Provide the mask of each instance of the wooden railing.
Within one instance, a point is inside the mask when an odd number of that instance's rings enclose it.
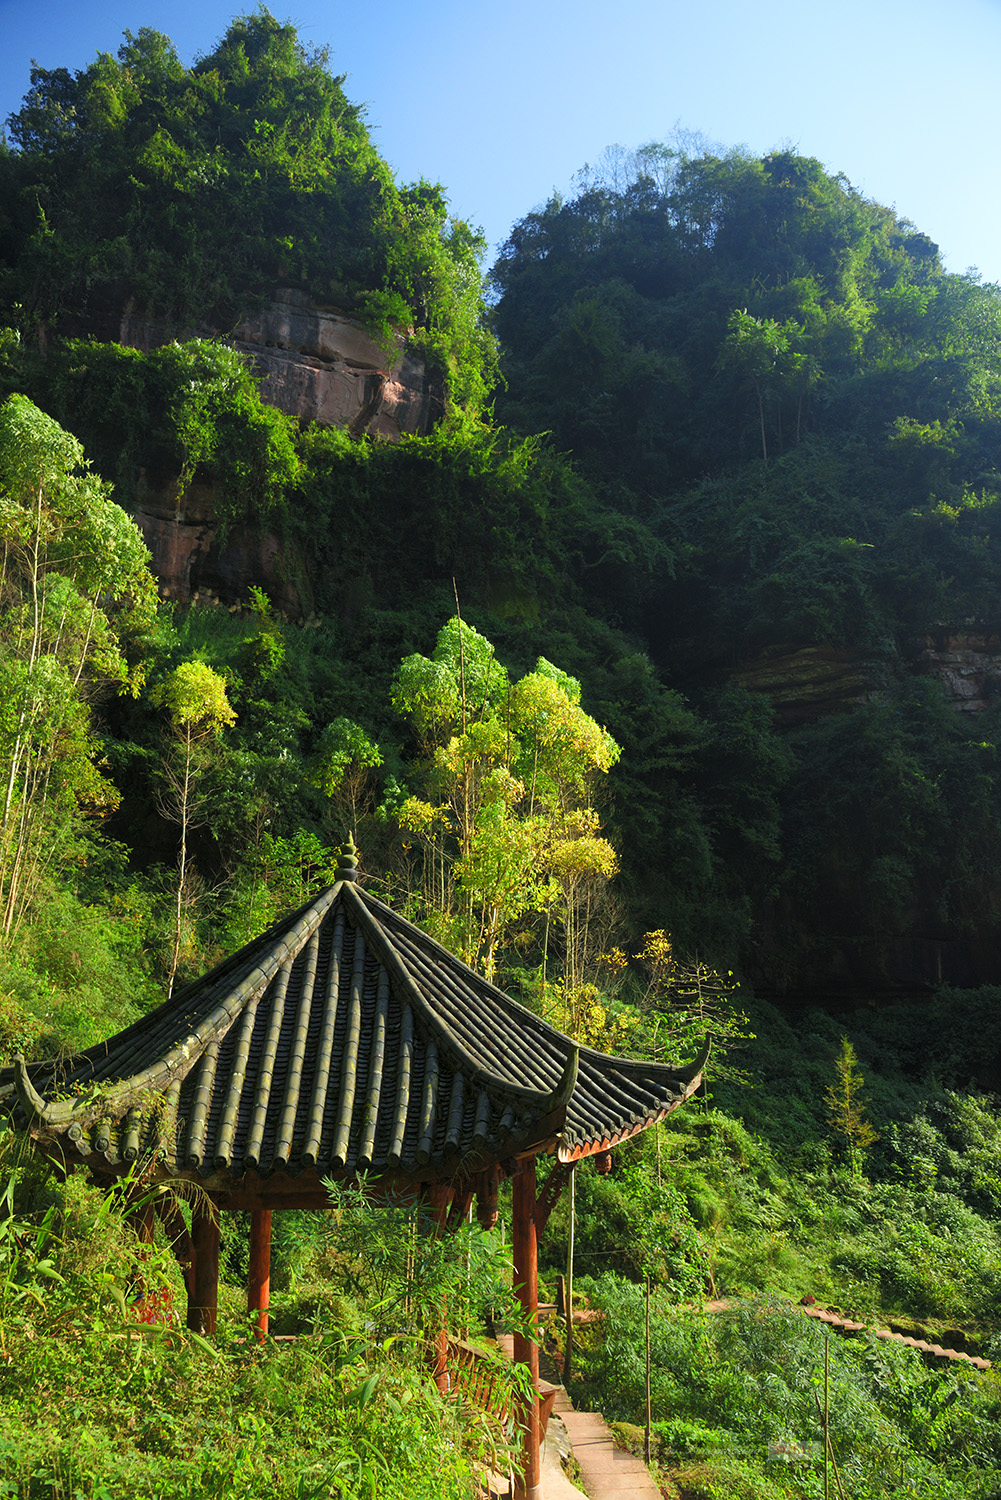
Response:
[[[506,1423],[511,1415],[511,1386],[498,1357],[462,1340],[449,1338],[447,1342],[447,1362],[448,1390],[495,1418],[502,1424]],[[557,1392],[556,1386],[540,1386],[538,1398],[540,1417],[540,1439],[544,1440]]]
[[[481,1410],[489,1413],[502,1423],[506,1422],[510,1414],[510,1383],[505,1377],[499,1356],[493,1356],[471,1344],[450,1337],[447,1342],[447,1390],[459,1395]]]

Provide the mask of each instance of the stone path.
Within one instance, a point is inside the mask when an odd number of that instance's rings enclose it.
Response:
[[[985,1371],[993,1367],[990,1360],[882,1328],[874,1328],[856,1321],[843,1318],[814,1304],[799,1303],[796,1307],[796,1311],[830,1326],[840,1333],[849,1334],[869,1330],[877,1339],[898,1342],[939,1359],[968,1364]],[[729,1309],[730,1302],[724,1299],[705,1303],[705,1311],[710,1313],[723,1312]]]
[[[601,1414],[575,1411],[565,1388],[559,1385],[552,1413],[565,1425],[589,1500],[661,1500],[660,1491],[642,1460],[616,1446],[612,1433]],[[569,1500],[581,1494],[558,1468],[558,1457],[553,1454],[554,1445],[547,1438],[546,1453],[543,1464],[543,1486],[546,1500]],[[501,1334],[496,1342],[509,1359],[513,1357],[513,1337]]]
[[[579,1465],[583,1482],[590,1500],[661,1500],[660,1491],[642,1460],[616,1446],[610,1430],[601,1413],[575,1412],[567,1399],[567,1409],[560,1410],[557,1397],[557,1410],[567,1428],[575,1459]]]

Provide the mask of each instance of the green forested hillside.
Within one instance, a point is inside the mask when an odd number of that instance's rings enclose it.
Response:
[[[771,991],[842,994],[997,977],[994,709],[957,715],[936,683],[917,680],[931,646],[956,646],[996,684],[998,310],[996,289],[942,271],[934,244],[806,157],[691,156],[656,146],[616,159],[516,225],[492,273],[493,307],[483,307],[475,234],[449,218],[440,188],[398,189],[322,59],[305,55],[292,32],[261,13],[236,24],[214,53],[185,71],[165,38],[143,32],[77,75],[38,73],[1,162],[0,284],[9,307],[5,388],[24,390],[78,437],[127,510],[153,485],[207,483],[224,527],[280,534],[303,608],[339,630],[327,660],[331,687],[292,687],[287,750],[301,767],[329,719],[353,717],[393,755],[410,753],[388,708],[391,673],[408,650],[428,648],[454,602],[522,670],[541,652],[582,679],[587,706],[624,747],[604,793],[604,812],[620,850],[623,931],[669,925],[682,949],[740,966]],[[92,340],[129,308],[180,327],[235,319],[289,279],[385,328],[402,325],[449,378],[450,414],[435,433],[388,447],[301,425],[261,405],[250,372],[217,344],[168,345],[148,355]],[[504,361],[492,418],[474,414],[491,372],[495,337]],[[292,776],[286,825],[308,820]]]
[[[399,186],[370,140],[359,107],[350,103],[322,54],[307,53],[290,24],[279,24],[263,9],[234,21],[217,48],[186,70],[168,38],[148,28],[126,35],[116,57],[104,52],[82,71],[35,69],[22,109],[7,122],[8,147],[0,157],[0,295],[28,324],[115,329],[124,310],[186,327],[202,323],[227,328],[266,297],[276,282],[305,287],[322,299],[360,310],[379,330],[409,326],[430,356],[448,369],[455,390],[465,399],[481,398],[492,373],[492,341],[478,324],[480,239],[465,223],[449,218],[442,188],[425,182]]]
[[[922,945],[957,979],[993,977],[997,935],[988,911],[998,887],[993,791],[997,733],[993,707],[967,719],[946,707],[940,684],[915,680],[927,646],[958,637],[972,652],[994,652],[998,617],[999,293],[974,278],[943,273],[935,245],[910,225],[801,156],[695,158],[651,146],[590,175],[572,200],[555,199],[516,225],[494,271],[495,319],[509,383],[496,408],[501,419],[528,430],[547,427],[601,496],[651,529],[660,551],[643,605],[645,643],[658,669],[712,723],[739,689],[764,690],[775,706],[786,758],[763,755],[772,777],[751,774],[741,789],[744,817],[765,797],[778,798],[778,816],[758,830],[758,871],[749,880],[760,981],[866,986],[933,980]],[[769,745],[747,712],[739,714],[744,747]]]
[[[715,1037],[712,1094],[618,1156],[611,1179],[580,1172],[578,1270],[629,1337],[582,1343],[582,1390],[636,1421],[635,1294],[612,1271],[662,1287],[662,1464],[690,1496],[797,1494],[756,1452],[783,1404],[806,1415],[819,1347],[783,1323],[793,1355],[783,1364],[761,1308],[697,1327],[667,1301],[814,1295],[852,1314],[924,1329],[992,1353],[1001,1273],[997,1139],[1001,940],[1001,292],[946,271],[923,233],[802,155],[689,154],[659,145],[617,155],[516,225],[487,281],[478,233],[450,216],[443,187],[397,184],[327,63],[261,10],[188,70],[162,35],[144,29],[79,73],[37,70],[0,153],[0,1054],[69,1052],[117,1029],[264,928],[330,876],[334,847],[352,830],[373,886],[580,1040],[674,1058]],[[289,1331],[322,1325],[334,1367],[302,1357],[256,1375],[235,1346],[223,1355],[257,1422],[238,1428],[205,1349],[169,1346],[136,1364],[156,1413],[138,1412],[131,1387],[114,1411],[136,1444],[114,1453],[97,1388],[129,1381],[97,1337],[123,1296],[93,1230],[118,1219],[83,1190],[34,1183],[12,1159],[24,1220],[0,1210],[0,1346],[36,1373],[37,1411],[0,1380],[20,1496],[131,1493],[309,1493],[304,1476],[329,1460],[352,1496],[379,1492],[378,1424],[392,1417],[399,1493],[433,1493],[438,1452],[475,1442],[425,1413],[412,1363],[371,1345],[355,1297],[378,1300],[383,1270],[364,1260],[370,1226],[339,1206],[350,1254],[290,1215],[279,1279]],[[294,418],[262,402],[256,372],[225,338],[284,286],[423,356],[446,394],[437,426],[394,444]],[[840,1356],[840,1442],[857,1435],[852,1494],[992,1494],[1001,1453],[994,1376],[940,1374],[870,1342]],[[208,508],[216,552],[273,558],[284,610],[251,564],[206,599],[159,599],[136,524],[151,494]],[[275,1458],[284,1423],[321,1389],[337,1452],[310,1426],[286,1475]],[[62,1377],[80,1387],[88,1470],[66,1423],[30,1436]],[[195,1435],[175,1393],[191,1380],[211,1405],[211,1433]],[[867,1090],[839,1113],[849,1043]],[[564,1207],[553,1217],[547,1275],[559,1272],[568,1228]],[[41,1341],[34,1324],[73,1344],[73,1377]],[[146,351],[114,342],[133,316],[155,332]],[[247,1251],[236,1225],[224,1253],[234,1289]]]

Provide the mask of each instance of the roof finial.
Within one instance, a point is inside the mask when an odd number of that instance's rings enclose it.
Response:
[[[357,878],[357,869],[359,852],[354,843],[353,834],[349,832],[347,838],[338,851],[338,859],[335,871],[335,880],[355,882]]]

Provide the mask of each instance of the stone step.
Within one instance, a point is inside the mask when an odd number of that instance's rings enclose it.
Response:
[[[616,1446],[612,1433],[601,1413],[576,1412],[564,1386],[557,1385],[553,1409],[564,1422],[589,1500],[661,1500],[660,1491],[642,1460]],[[513,1339],[511,1335],[499,1335],[497,1342],[508,1358],[513,1357]]]
[[[574,1457],[580,1468],[585,1489],[592,1500],[661,1500],[660,1491],[642,1460],[616,1446],[612,1433],[600,1413],[569,1411],[560,1412],[573,1448]]]

